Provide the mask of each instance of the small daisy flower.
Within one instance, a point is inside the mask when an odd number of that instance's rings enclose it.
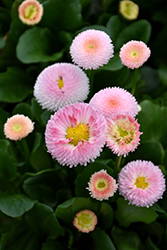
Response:
[[[76,166],[79,164],[81,165],[85,165],[99,156],[105,143],[107,128],[107,123],[105,117],[87,103],[75,103],[62,108],[57,111],[51,118],[48,122],[46,128],[45,135],[46,145],[53,158],[56,158],[61,165]]]
[[[96,69],[108,63],[108,62],[113,56],[114,51],[112,42],[109,36],[103,31],[91,29],[89,29],[78,34],[74,39],[72,43],[70,48],[70,52],[72,59],[73,62],[79,66],[87,70],[88,69]]]
[[[97,217],[94,212],[93,212],[89,210],[84,210],[79,212],[75,215],[75,217],[73,223],[74,226],[80,231],[84,233],[90,233],[88,232],[93,231],[97,223]]]
[[[140,124],[132,117],[128,116],[117,116],[116,118],[112,119],[107,118],[108,126],[108,132],[106,141],[107,145],[105,145],[111,149],[113,153],[117,154],[118,156],[122,155],[126,156],[129,152],[133,152],[138,146],[140,141],[140,135],[143,133],[139,131]]]
[[[107,174],[106,170],[103,169],[99,171],[94,173],[91,177],[89,183],[88,181],[88,185],[87,189],[89,190],[91,197],[92,197],[96,199],[101,201],[103,200],[107,200],[108,198],[113,196],[117,189],[117,185],[115,179],[109,175]]]
[[[123,195],[126,200],[129,200],[129,203],[141,207],[147,207],[151,206],[160,199],[162,198],[163,193],[165,190],[165,179],[159,167],[154,165],[151,161],[145,161],[138,160],[130,162],[126,165],[126,166],[122,168],[121,172],[119,173],[118,182],[120,194]]]
[[[20,20],[24,23],[28,25],[34,25],[40,22],[43,15],[43,7],[38,1],[34,0],[26,0],[22,2],[18,9],[19,15]]]
[[[123,45],[121,49],[120,48],[120,53],[119,55],[121,60],[124,65],[131,69],[139,68],[140,67],[147,61],[150,56],[151,52],[150,50],[144,42],[140,41],[134,41],[132,40]]]
[[[126,19],[129,20],[133,20],[137,19],[139,12],[139,6],[133,2],[128,0],[124,0],[120,2],[119,7],[119,11],[122,16]]]
[[[56,63],[50,66],[49,66],[42,71],[39,75],[36,81],[34,88],[34,95],[37,101],[41,105],[43,109],[47,109],[51,111],[55,111],[69,104],[77,102],[83,102],[87,97],[89,93],[89,80],[87,76],[84,71],[77,66],[69,63]]]
[[[25,137],[29,135],[28,134],[32,132],[34,128],[33,122],[29,119],[29,117],[22,115],[17,114],[7,119],[7,121],[4,125],[4,132],[5,136],[11,140],[16,140],[14,141],[20,140]]]
[[[90,101],[90,105],[93,106],[100,111],[107,117],[113,118],[117,116],[118,115],[128,115],[134,117],[137,115],[138,111],[138,104],[134,96],[127,91],[121,88],[117,87],[114,87],[110,88],[110,87],[101,90],[94,95]]]

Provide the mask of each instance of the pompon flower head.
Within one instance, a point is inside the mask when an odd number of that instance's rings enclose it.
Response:
[[[111,40],[108,34],[103,31],[91,29],[89,29],[78,34],[74,39],[72,43],[70,48],[70,52],[72,59],[73,62],[83,68],[87,70],[88,69],[96,69],[108,63],[108,62],[113,56],[114,51],[113,50],[113,45]]]
[[[139,12],[139,6],[132,1],[126,0],[124,0],[120,2],[119,5],[119,11],[122,16],[126,19],[129,20],[133,20],[137,19]]]
[[[75,103],[62,108],[57,111],[51,118],[48,122],[46,126],[45,137],[47,147],[53,158],[56,158],[58,162],[62,165],[67,165],[71,167],[79,165],[85,165],[99,156],[105,143],[106,137],[107,127],[107,123],[105,117],[87,103]]]
[[[107,174],[106,170],[103,169],[99,171],[94,173],[91,177],[89,183],[88,181],[88,185],[87,189],[89,190],[91,197],[95,198],[96,199],[101,201],[103,200],[107,200],[108,198],[113,196],[117,189],[117,185],[115,179],[108,174]]]
[[[163,193],[165,190],[165,179],[159,167],[154,165],[151,161],[147,161],[138,160],[130,162],[125,166],[123,167],[119,174],[118,180],[119,190],[121,195],[123,195],[126,200],[129,200],[129,203],[141,207],[147,207],[151,206],[160,199],[162,198]]]
[[[75,215],[75,217],[73,223],[74,226],[80,231],[84,233],[90,233],[88,232],[93,231],[97,223],[97,217],[94,212],[93,212],[89,210],[83,210],[79,212]]]
[[[125,66],[131,69],[139,68],[140,67],[147,61],[150,56],[151,52],[150,50],[144,42],[140,41],[134,41],[132,40],[123,45],[120,51],[119,55],[122,62]]]
[[[25,137],[29,135],[28,134],[32,132],[34,128],[33,122],[31,121],[29,117],[22,115],[17,114],[7,119],[7,121],[4,125],[4,132],[5,136],[11,140],[16,140],[14,141],[20,140]]]
[[[20,20],[25,24],[30,25],[34,25],[40,22],[43,15],[43,6],[38,1],[34,0],[24,0],[20,5],[18,9],[19,15]]]
[[[134,96],[124,89],[118,87],[114,87],[110,88],[110,87],[101,90],[94,95],[90,101],[90,105],[93,106],[101,112],[107,117],[113,118],[117,116],[118,115],[128,115],[134,117],[137,115],[138,111],[138,105]]]
[[[112,119],[107,118],[108,126],[108,130],[106,142],[106,146],[110,148],[114,154],[117,154],[118,156],[122,155],[126,156],[129,152],[133,152],[138,146],[140,141],[140,135],[143,133],[139,131],[140,124],[132,117],[128,116],[117,116],[116,118]]]
[[[87,76],[84,71],[77,66],[70,63],[56,63],[50,66],[49,66],[42,71],[39,75],[36,81],[34,88],[34,95],[36,98],[37,102],[39,102],[42,107],[47,109],[51,111],[55,111],[69,104],[77,102],[83,102],[87,97],[89,93],[89,80]]]

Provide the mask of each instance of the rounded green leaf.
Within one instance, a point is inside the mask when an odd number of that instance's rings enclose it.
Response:
[[[111,58],[109,62],[105,65],[102,67],[98,69],[100,70],[104,70],[115,71],[120,69],[123,68],[123,65],[120,59],[119,54],[120,53],[116,53],[113,58]]]
[[[122,21],[118,15],[115,15],[113,16],[108,20],[107,25],[106,25],[109,31],[110,36],[114,44],[115,44],[116,39],[120,33],[122,29],[126,27],[125,22]]]
[[[14,179],[15,179],[15,178],[17,174],[17,169],[16,165],[13,161],[13,160],[10,155],[8,151],[7,150],[8,144],[4,139],[3,143],[2,140],[0,144],[2,147],[2,145],[6,146],[3,148],[3,151],[1,147],[0,154],[0,178],[10,181]]]
[[[131,40],[137,40],[142,41],[146,43],[148,42],[151,34],[151,27],[150,23],[146,20],[139,20],[134,22],[122,30],[117,38],[115,46],[116,46],[116,50],[120,49],[123,45],[124,44]]]
[[[147,224],[151,223],[151,222],[155,221],[158,216],[154,209],[151,207],[148,208],[144,207],[138,207],[134,205],[129,205],[127,200],[126,202],[121,196],[117,201],[117,210],[115,214],[115,217],[118,222],[120,226],[125,227],[129,227],[130,224],[136,222],[143,222]]]
[[[37,27],[33,27],[33,28],[26,30],[20,37],[16,49],[17,56],[20,61],[24,63],[32,63],[43,62],[56,61],[61,59],[63,55],[63,50],[55,53],[51,48],[52,48],[53,36],[51,32],[50,32],[48,28]]]
[[[64,234],[64,230],[63,229],[60,225],[58,221],[52,208],[44,204],[42,204],[38,202],[36,202],[36,203],[32,210],[28,212],[25,216],[25,219],[28,226],[34,233],[39,233],[47,235],[49,239],[55,239],[59,236]]]
[[[22,101],[23,100],[31,93],[32,93],[32,86],[31,86],[33,82],[32,78],[26,72],[20,68],[13,67],[9,67],[5,73],[0,73],[0,101],[5,102],[13,103]]]
[[[26,212],[28,211],[34,206],[35,202],[26,196],[22,194],[13,194],[15,195],[5,194],[6,193],[2,194],[1,192],[0,197],[0,210],[5,214],[11,217],[18,217],[22,215]]]

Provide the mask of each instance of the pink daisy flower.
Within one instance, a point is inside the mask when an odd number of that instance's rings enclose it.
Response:
[[[97,217],[94,212],[93,212],[89,210],[84,210],[79,212],[75,215],[75,217],[73,223],[74,226],[80,231],[84,233],[90,233],[88,232],[93,231],[97,223]]]
[[[107,117],[113,118],[117,116],[118,115],[128,115],[134,117],[137,115],[138,111],[138,105],[134,96],[127,91],[121,88],[117,87],[114,87],[110,88],[110,87],[101,90],[94,95],[90,101],[90,105],[93,106],[100,111]]]
[[[75,103],[62,108],[55,113],[48,122],[46,128],[45,137],[46,141],[46,145],[53,158],[56,158],[58,162],[62,165],[77,166],[78,164],[85,165],[99,156],[105,143],[107,128],[107,123],[105,117],[96,110],[86,103]]]
[[[120,173],[119,172],[118,182],[120,194],[123,195],[126,200],[129,200],[129,204],[130,203],[137,206],[143,207],[147,207],[151,206],[160,199],[162,198],[163,193],[165,190],[165,179],[159,167],[154,165],[151,161],[145,161],[137,160],[129,163],[124,167],[122,169]]]
[[[89,93],[89,80],[87,76],[84,71],[77,66],[69,63],[56,63],[44,69],[39,75],[35,84],[34,89],[34,95],[36,98],[37,102],[39,102],[43,109],[47,109],[51,111],[55,111],[69,104],[77,102],[83,102],[87,97]]]
[[[43,15],[43,7],[38,1],[34,0],[26,0],[22,2],[18,9],[19,15],[20,20],[24,23],[28,25],[34,25],[40,22]]]
[[[150,56],[151,52],[150,50],[144,42],[140,41],[134,41],[132,40],[123,45],[121,49],[120,48],[120,53],[119,55],[121,60],[124,65],[131,69],[139,68],[140,67],[147,61]]]
[[[33,122],[29,119],[29,117],[22,115],[17,114],[7,119],[7,121],[4,125],[4,132],[5,136],[11,140],[16,140],[14,141],[20,140],[25,137],[29,135],[28,134],[32,132],[34,128]]]
[[[112,42],[109,36],[103,31],[91,29],[89,29],[78,34],[74,39],[72,43],[70,48],[70,52],[72,59],[73,62],[83,68],[87,70],[88,69],[96,69],[103,65],[108,63],[108,62],[113,56],[114,51]]]
[[[107,174],[106,170],[103,169],[99,171],[94,173],[91,177],[89,182],[88,183],[88,187],[85,189],[88,189],[90,193],[91,197],[95,198],[96,199],[101,201],[103,200],[107,200],[108,198],[113,196],[117,189],[117,185],[115,179],[109,175]]]
[[[138,124],[136,120],[132,117],[128,116],[117,116],[116,118],[112,119],[107,118],[108,126],[107,140],[106,138],[107,145],[105,145],[111,149],[113,153],[117,154],[118,156],[122,155],[126,156],[129,152],[133,152],[137,147],[140,143],[140,135],[143,133],[139,131],[140,124]]]

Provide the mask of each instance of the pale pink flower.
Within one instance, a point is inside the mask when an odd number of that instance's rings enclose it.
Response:
[[[34,95],[36,98],[37,102],[39,102],[43,109],[47,109],[51,111],[55,111],[69,104],[77,102],[83,102],[87,97],[89,93],[89,80],[87,76],[84,71],[77,66],[70,63],[56,63],[50,66],[49,66],[42,71],[39,75],[36,81],[34,88]]]
[[[73,62],[83,68],[87,70],[88,69],[96,69],[103,65],[108,63],[108,62],[113,56],[114,51],[113,50],[113,45],[109,35],[103,31],[91,29],[89,29],[78,34],[74,39],[72,43],[70,48],[70,52],[72,59]]]
[[[120,48],[120,53],[119,55],[121,60],[124,65],[131,69],[139,68],[140,67],[147,61],[150,56],[151,52],[150,50],[144,42],[140,41],[134,41],[132,40],[123,45],[121,49]]]
[[[75,215],[75,217],[73,223],[74,226],[80,231],[84,233],[90,233],[88,232],[93,231],[97,223],[97,217],[94,212],[93,212],[89,210],[83,210],[79,212]]]
[[[88,187],[85,189],[88,189],[90,193],[91,197],[95,198],[96,199],[101,201],[103,200],[107,200],[108,198],[113,196],[117,189],[117,185],[115,179],[108,174],[107,174],[106,170],[103,169],[99,171],[94,173],[91,177],[88,183]]]
[[[29,117],[22,115],[17,114],[7,119],[7,121],[4,125],[4,132],[5,136],[11,140],[16,140],[14,141],[20,140],[25,137],[29,135],[28,134],[32,132],[34,128],[33,122],[31,121]]]
[[[85,165],[99,156],[105,143],[107,128],[107,123],[105,117],[87,103],[75,103],[62,108],[57,111],[51,118],[48,122],[46,128],[45,137],[46,141],[46,145],[53,158],[56,158],[58,162],[62,165],[77,166],[78,164]]]
[[[122,155],[126,156],[129,152],[133,152],[138,146],[140,141],[140,135],[143,133],[139,131],[140,124],[132,117],[128,116],[117,116],[116,118],[112,119],[107,118],[108,126],[108,132],[106,141],[107,145],[105,145],[111,149],[113,153],[117,154],[118,156]]]
[[[118,180],[119,190],[121,195],[123,195],[126,200],[129,200],[129,203],[141,207],[147,207],[151,206],[160,199],[162,198],[163,193],[165,190],[165,179],[159,167],[154,165],[151,161],[147,161],[138,160],[130,162],[125,166],[124,166],[119,174]]]
[[[124,89],[117,87],[111,87],[113,88],[108,87],[108,88],[103,89],[98,92],[94,95],[90,101],[90,105],[93,106],[100,111],[107,117],[113,118],[117,116],[118,115],[128,115],[134,117],[137,115],[138,111],[138,104],[134,96]]]
[[[24,0],[20,5],[18,9],[19,15],[20,20],[24,23],[28,25],[34,25],[40,22],[43,15],[43,6],[38,1],[34,0]]]

